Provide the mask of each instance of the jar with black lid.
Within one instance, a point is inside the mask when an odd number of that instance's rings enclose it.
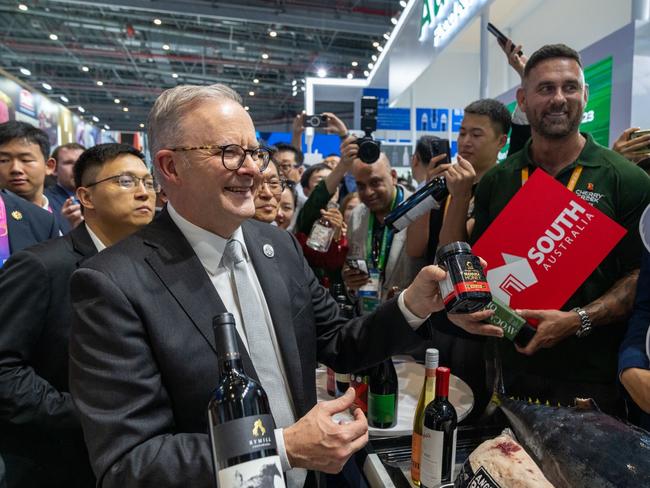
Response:
[[[436,256],[437,264],[447,271],[447,277],[439,285],[444,304],[448,313],[471,313],[482,309],[489,304],[492,298],[487,281],[478,257],[472,254],[470,245],[464,242],[453,242],[438,249]]]

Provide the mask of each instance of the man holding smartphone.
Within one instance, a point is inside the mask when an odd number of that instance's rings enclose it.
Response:
[[[354,137],[350,137],[342,143],[342,161],[353,159],[352,173],[355,179],[359,196],[362,203],[353,210],[348,223],[349,258],[365,264],[368,272],[364,273],[362,269],[363,265],[358,263],[356,267],[347,266],[343,268],[342,276],[348,290],[355,292],[360,299],[360,305],[363,312],[370,312],[386,299],[394,288],[404,289],[424,264],[423,260],[409,258],[403,250],[406,242],[406,230],[394,233],[384,225],[384,217],[400,203],[410,196],[410,192],[396,183],[397,176],[384,152],[374,164],[366,164],[357,158],[358,146]]]
[[[443,155],[434,154],[426,168],[428,178],[444,174],[451,197],[449,204],[439,211],[432,211],[408,228],[407,253],[413,257],[425,257],[431,263],[438,247],[450,242],[451,237],[446,235],[448,227],[467,226],[467,232],[471,232],[473,221],[469,216],[471,213],[474,189],[484,174],[496,165],[499,153],[506,143],[511,124],[511,116],[504,104],[494,99],[481,99],[466,105],[457,142],[458,148],[458,163],[453,165],[444,163]],[[443,213],[448,223],[443,227]]]

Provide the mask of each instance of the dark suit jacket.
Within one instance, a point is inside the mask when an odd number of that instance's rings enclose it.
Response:
[[[68,388],[68,345],[72,314],[69,290],[70,275],[87,258],[98,252],[83,224],[67,235],[14,253],[0,270],[0,374],[0,450],[6,458],[8,477],[12,476],[14,467],[11,460],[18,456],[21,465],[31,465],[34,472],[55,462],[59,465],[67,461],[69,470],[76,471],[88,465],[79,422]],[[44,469],[48,486],[73,486],[72,477],[62,472],[65,481],[56,481],[56,474],[48,469]]]
[[[153,223],[89,261],[71,278],[74,315],[70,349],[70,388],[81,419],[93,467],[102,487],[210,487],[214,484],[205,410],[217,380],[217,363],[211,322],[214,315],[226,311],[197,256],[165,210]],[[316,402],[315,375],[317,359],[342,372],[375,364],[390,354],[401,352],[420,339],[409,327],[394,300],[383,305],[378,312],[346,323],[338,314],[338,308],[326,290],[320,286],[301,253],[299,244],[289,233],[268,224],[248,220],[242,226],[246,244],[270,310],[298,416],[304,415]],[[250,359],[240,344],[245,370],[255,377]],[[265,244],[273,246],[274,256],[269,258],[262,252]]]
[[[72,228],[69,222],[61,213],[62,208],[65,202],[70,196],[64,188],[57,184],[50,187],[45,190],[45,194],[49,202],[56,220],[62,233],[63,234],[67,234]]]
[[[620,347],[619,355],[618,378],[625,369],[631,368],[650,369],[650,348],[647,344],[650,324],[650,253],[644,247],[642,257],[642,262],[638,279],[634,306],[632,314],[628,322],[628,328]],[[630,413],[638,416],[638,424],[646,430],[650,429],[650,414],[645,413],[629,398]]]
[[[0,198],[4,200],[7,218],[10,248],[11,254],[20,250],[46,240],[59,236],[58,227],[54,217],[50,213],[18,196],[7,190],[0,190]],[[16,216],[12,215],[17,212]]]

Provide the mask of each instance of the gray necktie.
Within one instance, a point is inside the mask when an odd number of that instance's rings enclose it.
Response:
[[[245,332],[249,348],[249,354],[261,382],[269,398],[273,414],[277,427],[286,427],[293,424],[295,420],[282,376],[277,354],[274,348],[268,325],[258,296],[247,272],[246,262],[241,243],[236,240],[232,239],[227,242],[224,254],[226,266],[232,271],[237,293]]]
[[[281,372],[278,355],[274,348],[272,339],[259,296],[255,291],[255,286],[251,281],[247,272],[246,263],[241,243],[234,239],[229,239],[224,252],[224,264],[231,270],[234,280],[245,332],[248,343],[248,351],[261,383],[268,397],[274,419],[277,427],[288,427],[296,421]],[[287,485],[291,487],[303,486],[307,471],[300,469],[294,469],[286,473]]]

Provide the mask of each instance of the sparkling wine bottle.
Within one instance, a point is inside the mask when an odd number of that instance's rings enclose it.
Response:
[[[439,353],[437,349],[433,348],[428,348],[425,354],[425,376],[416,409],[413,424],[411,467],[411,479],[416,486],[420,486],[420,470],[422,439],[422,433],[424,422],[424,413],[427,406],[434,398],[435,390],[435,385],[436,369],[439,363]]]

